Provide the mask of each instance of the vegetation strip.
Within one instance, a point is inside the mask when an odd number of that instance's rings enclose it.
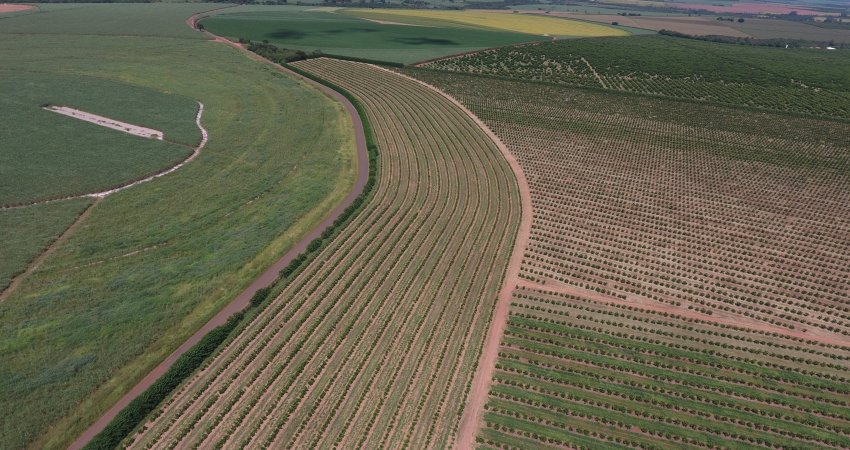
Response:
[[[303,79],[343,104],[354,122],[358,155],[358,177],[354,188],[342,202],[316,227],[305,236],[240,294],[153,370],[71,444],[69,450],[84,448],[102,433],[108,433],[104,438],[111,443],[120,433],[113,430],[131,431],[132,427],[128,429],[129,418],[143,419],[149,410],[142,414],[131,412],[118,416],[126,408],[150,408],[151,401],[133,402],[138,396],[152,388],[158,391],[163,387],[153,387],[159,378],[166,374],[182,355],[194,348],[211,332],[227,324],[231,317],[246,309],[258,291],[270,287],[281,277],[293,273],[307,259],[306,255],[316,253],[321,247],[323,239],[331,235],[352,217],[365,201],[374,182],[374,163],[377,159],[377,149],[374,145],[367,147],[367,142],[371,142],[371,129],[367,129],[368,121],[345,95],[339,93],[329,87],[280,66],[274,65],[281,71]],[[218,347],[203,344],[208,357]],[[184,369],[174,375],[188,376],[193,371]]]

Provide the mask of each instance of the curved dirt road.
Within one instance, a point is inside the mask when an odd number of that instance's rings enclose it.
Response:
[[[258,56],[250,52],[249,56],[256,56],[255,60],[261,60],[288,74],[301,80],[341,103],[351,118],[355,128],[358,172],[355,186],[339,205],[329,213],[327,217],[305,236],[211,319],[141,380],[126,394],[73,442],[68,448],[72,450],[80,449],[105,428],[114,417],[134,399],[149,387],[172,366],[179,357],[198,342],[213,329],[223,324],[234,314],[247,308],[251,299],[257,290],[268,286],[277,279],[279,272],[301,253],[305,251],[309,243],[321,235],[361,193],[368,179],[368,152],[362,123],[355,107],[341,94],[327,87]],[[247,53],[243,48],[236,43],[222,38],[216,39]],[[197,15],[187,18],[187,24],[194,26]]]
[[[473,120],[497,146],[513,171],[516,178],[521,201],[521,219],[510,260],[493,314],[488,332],[462,416],[455,445],[457,449],[473,449],[475,441],[475,436],[482,422],[483,411],[489,392],[494,372],[499,349],[508,317],[508,311],[513,291],[520,282],[519,273],[525,249],[529,241],[533,215],[529,184],[519,163],[499,137],[471,111],[453,97],[438,88],[423,81],[401,74],[407,78],[429,88],[446,98]],[[398,73],[385,68],[373,66],[398,75]]]

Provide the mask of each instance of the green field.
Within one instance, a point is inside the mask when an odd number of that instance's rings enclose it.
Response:
[[[431,63],[428,67],[437,69],[641,93],[838,118],[850,118],[850,62],[850,53],[839,51],[832,52],[804,49],[787,49],[724,44],[662,36],[639,36],[626,38],[608,38],[562,41],[518,48],[506,48]]]
[[[11,282],[12,278],[23,270],[29,262],[39,255],[49,243],[56,239],[68,226],[92,201],[88,199],[79,199],[70,201],[58,202],[22,208],[8,209],[0,209],[0,233],[3,237],[3,244],[0,248],[0,293]]]
[[[433,23],[429,26],[418,26],[383,24],[338,13],[282,6],[284,7],[242,7],[224,10],[219,14],[203,20],[202,24],[212,33],[233,39],[243,38],[258,41],[266,40],[278,46],[307,51],[319,50],[327,54],[339,55],[405,63],[410,63],[473,50],[541,40],[546,38],[526,34],[491,30],[462,26],[452,23]]]
[[[0,88],[5,94],[0,100],[0,114],[8,119],[0,122],[0,133],[9,147],[0,156],[0,204],[17,204],[105,190],[173,165],[188,156],[202,136],[194,121],[199,106],[194,100],[156,90],[103,79],[99,77],[38,72],[23,73],[5,65],[0,70]],[[67,106],[125,122],[164,131],[164,141],[142,138],[41,109],[44,104]]]
[[[0,59],[4,73],[33,74],[53,90],[57,80],[94,84],[138,102],[175,102],[162,120],[179,117],[179,123],[161,125],[184,139],[196,140],[194,100],[205,103],[204,124],[211,137],[198,159],[174,173],[103,199],[65,242],[0,305],[0,411],[0,441],[5,448],[58,448],[63,447],[314,225],[344,197],[354,183],[356,166],[351,122],[337,103],[227,46],[203,40],[183,23],[188,14],[221,5],[43,5],[41,13],[6,18],[0,28]],[[2,232],[21,244],[3,249],[3,277],[16,272],[48,241],[72,221],[80,204],[3,211]],[[103,100],[87,100],[101,111],[144,121],[147,113],[125,111]],[[26,222],[38,222],[41,229],[25,229]]]
[[[820,42],[831,42],[850,44],[850,29],[846,29],[824,28],[810,24],[785,20],[773,19],[749,19],[742,23],[734,22],[729,25],[756,38],[765,39],[773,39],[777,38],[806,40]]]

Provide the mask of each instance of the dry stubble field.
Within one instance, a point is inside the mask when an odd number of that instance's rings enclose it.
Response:
[[[130,444],[134,448],[167,448],[197,446],[364,448],[400,447],[415,442],[418,448],[449,446],[456,428],[513,245],[520,216],[517,186],[513,174],[496,146],[468,116],[440,95],[410,80],[365,64],[319,59],[301,63],[297,66],[344,87],[362,101],[375,130],[380,159],[378,189],[361,214],[291,282],[282,293],[201,371],[168,400]]]

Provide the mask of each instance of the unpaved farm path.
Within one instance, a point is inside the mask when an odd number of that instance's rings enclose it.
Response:
[[[44,251],[31,262],[22,273],[13,278],[9,285],[0,294],[0,302],[4,301],[23,281],[26,277],[37,269],[49,255],[53,253],[57,247],[61,245],[80,225],[90,214],[93,208],[102,200],[98,198],[85,209],[71,224],[62,234],[47,246]]]
[[[234,314],[246,309],[256,291],[272,284],[279,277],[279,272],[301,253],[305,252],[310,242],[319,237],[324,230],[329,227],[362,192],[368,179],[368,152],[363,125],[355,107],[341,94],[319,83],[302,76],[270,61],[248,52],[237,43],[206,33],[219,42],[226,43],[244,52],[253,59],[264,62],[283,72],[301,80],[342,104],[352,121],[355,129],[358,174],[354,187],[338,206],[334,209],[316,226],[270,267],[257,278],[252,283],[142,379],[138,383],[84,432],[69,446],[69,450],[81,449],[109,424],[113,418],[133,400],[147,389],[169,369],[179,357],[197,343],[213,329],[223,324]],[[199,13],[186,20],[187,24],[194,28],[200,15],[206,13]]]
[[[511,256],[486,338],[461,419],[455,444],[456,449],[473,449],[475,441],[475,436],[482,422],[484,408],[490,389],[501,342],[507,322],[510,303],[513,291],[520,281],[519,274],[525,248],[529,241],[533,215],[529,184],[519,163],[507,147],[495,133],[471,111],[453,97],[436,87],[417,79],[402,75],[411,80],[425,86],[446,98],[474,121],[497,146],[513,171],[517,182],[521,203],[521,219]]]
[[[205,146],[208,140],[208,131],[201,125],[201,120],[204,110],[204,104],[198,101],[198,110],[196,114],[196,124],[201,132],[202,136],[201,140],[198,145],[192,148],[192,153],[182,161],[175,165],[161,170],[143,178],[114,187],[107,190],[76,195],[38,201],[24,204],[0,207],[0,209],[11,209],[22,208],[61,201],[84,198],[102,198],[115,193],[150,181],[169,174],[179,169],[194,160]]]
[[[675,316],[723,325],[729,325],[742,328],[812,341],[835,346],[847,346],[847,340],[841,337],[812,330],[807,331],[793,330],[736,314],[709,315],[677,306],[659,303],[649,300],[642,301],[624,300],[595,292],[591,290],[563,284],[540,284],[521,279],[517,283],[516,288],[540,292],[541,294],[554,293],[577,296],[601,303],[626,306],[656,312],[669,314]]]
[[[12,281],[0,294],[0,302],[4,301],[43,261],[77,229],[82,221],[89,216],[93,208],[105,197],[112,194],[172,173],[195,159],[208,142],[208,132],[201,124],[201,120],[204,110],[204,103],[198,102],[199,107],[196,116],[196,124],[201,132],[202,138],[200,142],[189,156],[176,165],[153,174],[144,178],[124,184],[108,190],[54,199],[40,201],[27,204],[4,207],[0,207],[0,210],[22,208],[61,201],[85,198],[95,198],[94,202],[55,240],[38,256],[29,264],[25,271],[16,276]]]

